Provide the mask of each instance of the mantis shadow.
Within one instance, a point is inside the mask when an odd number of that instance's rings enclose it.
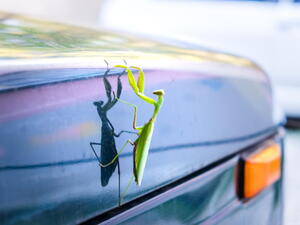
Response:
[[[112,175],[118,166],[118,179],[119,201],[119,206],[121,197],[120,194],[120,166],[119,159],[116,159],[111,165],[104,167],[100,165],[106,164],[112,161],[114,157],[118,154],[115,142],[115,138],[119,137],[123,132],[130,133],[134,133],[136,132],[125,131],[121,131],[118,133],[116,133],[114,128],[107,115],[109,110],[113,108],[118,101],[121,95],[122,89],[122,84],[120,78],[123,73],[118,75],[117,84],[117,90],[116,94],[112,89],[112,86],[106,77],[109,71],[108,69],[104,75],[103,81],[106,93],[107,99],[105,103],[101,100],[93,103],[96,107],[97,111],[102,123],[101,128],[101,139],[99,143],[95,142],[91,142],[90,145],[99,163],[101,170],[101,184],[103,187],[107,186]],[[95,150],[94,146],[100,146],[100,153],[101,157],[100,158]]]

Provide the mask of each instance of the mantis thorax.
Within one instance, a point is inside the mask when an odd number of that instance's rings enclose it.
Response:
[[[164,97],[163,99],[164,94],[164,90],[160,89],[160,90],[153,91],[153,94],[157,95],[158,97],[157,101],[154,104],[155,110],[154,108],[153,117],[152,115],[153,122],[154,122],[161,107],[163,103]]]

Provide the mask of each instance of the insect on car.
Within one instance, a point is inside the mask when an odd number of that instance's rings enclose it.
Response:
[[[87,29],[46,22],[16,15],[1,13],[0,64],[0,187],[1,198],[0,211],[1,224],[182,224],[281,224],[282,212],[282,173],[284,154],[282,128],[284,120],[273,97],[268,77],[256,64],[247,59],[193,46],[152,41],[128,35]],[[137,124],[146,124],[142,129],[132,129],[133,115]],[[137,185],[127,185],[134,174]],[[128,139],[135,140],[134,145],[124,145]],[[123,102],[137,105],[133,109]],[[138,108],[138,119],[133,111]],[[148,155],[138,155],[140,151]]]

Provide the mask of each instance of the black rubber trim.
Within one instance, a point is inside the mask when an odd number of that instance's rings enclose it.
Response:
[[[288,117],[287,120],[287,122],[285,126],[288,128],[297,129],[299,129],[300,127],[300,117]]]

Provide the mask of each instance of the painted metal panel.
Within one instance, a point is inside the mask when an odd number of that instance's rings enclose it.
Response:
[[[125,189],[132,174],[132,150],[129,145],[119,158],[120,174],[115,166],[106,187],[102,187],[100,180],[103,174],[90,147],[90,142],[100,142],[106,138],[101,131],[103,124],[94,104],[95,101],[107,101],[103,80],[103,75],[106,69],[99,69],[100,76],[89,76],[90,71],[87,72],[86,79],[73,80],[64,82],[28,86],[15,90],[10,88],[0,94],[1,109],[0,118],[1,155],[0,162],[0,187],[2,195],[1,208],[1,216],[6,223],[41,221],[54,221],[58,223],[72,223],[82,221],[118,206],[120,195]],[[157,120],[142,187],[131,186],[123,201],[127,202],[189,174],[262,139],[276,130],[277,126],[272,119],[271,97],[268,85],[265,81],[247,80],[232,77],[225,78],[193,72],[185,72],[170,70],[146,70],[146,93],[162,87],[166,93],[165,102]],[[131,108],[119,102],[106,114],[116,131],[131,130],[133,112]],[[122,83],[122,98],[139,106],[138,123],[147,121],[153,109],[148,105],[140,101],[134,94],[126,81],[127,77],[123,75],[120,79]],[[113,140],[118,150],[128,138],[135,139],[135,134],[123,134]],[[116,91],[119,70],[106,77],[112,85],[112,89]],[[100,154],[100,146],[95,150]]]

